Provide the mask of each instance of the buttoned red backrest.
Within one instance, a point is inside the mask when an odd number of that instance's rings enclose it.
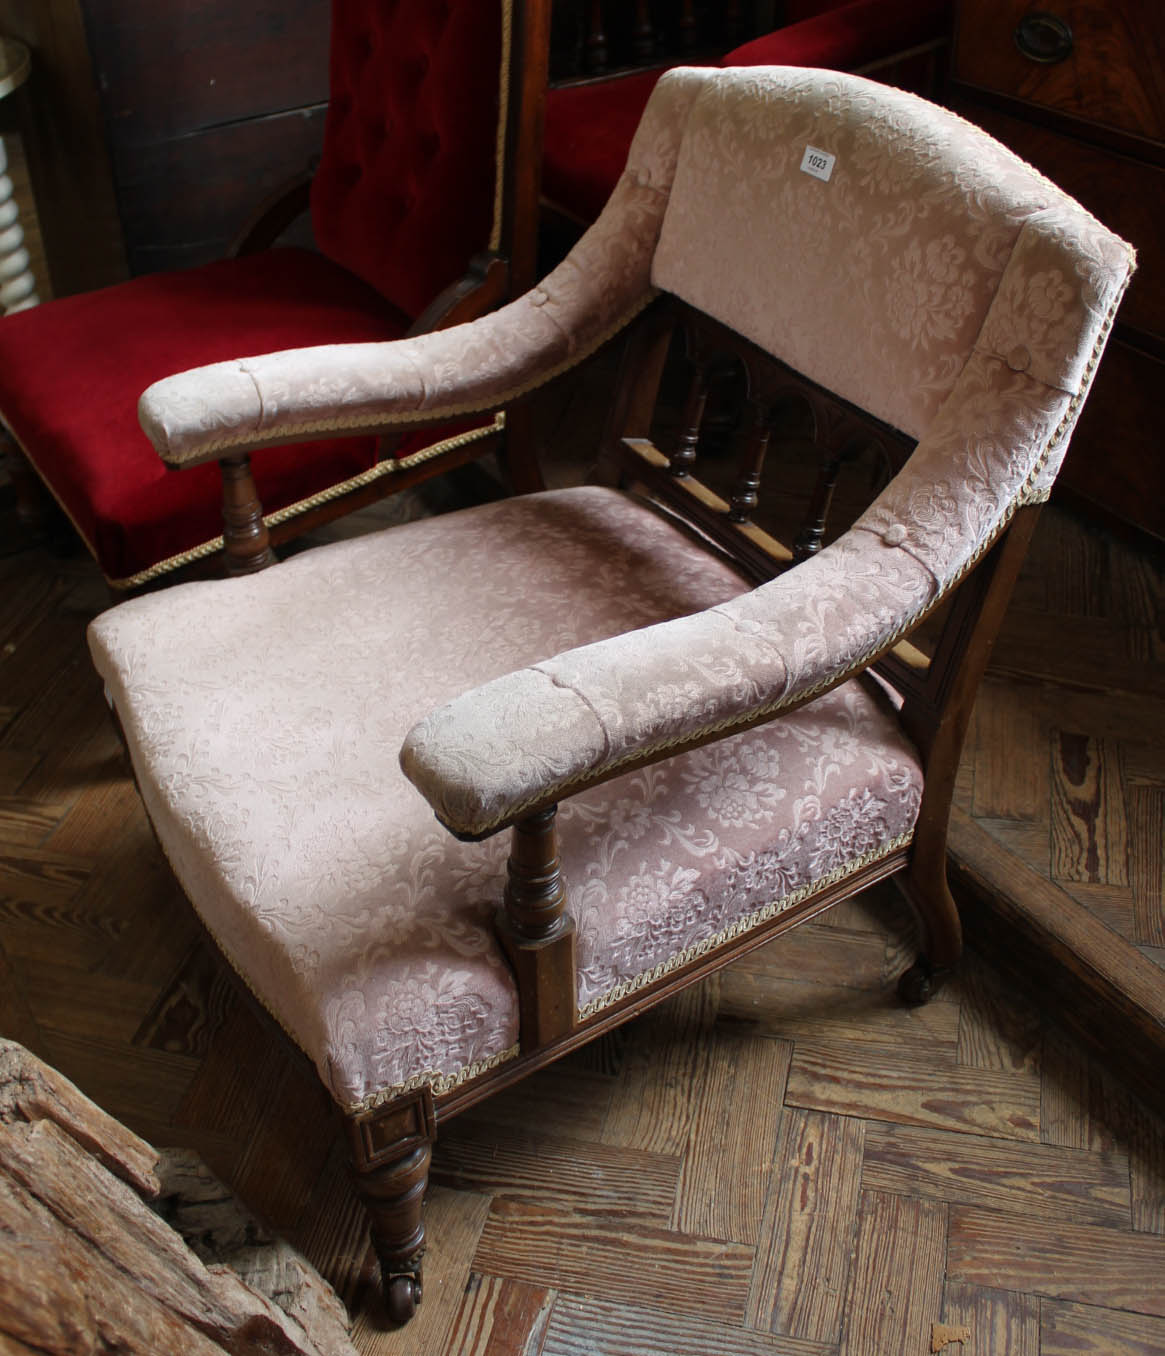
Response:
[[[503,17],[512,0],[333,0],[329,105],[321,161],[312,186],[312,221],[317,244],[329,257],[376,288],[389,301],[414,319],[442,288],[463,274],[472,255],[488,246],[493,224]]]

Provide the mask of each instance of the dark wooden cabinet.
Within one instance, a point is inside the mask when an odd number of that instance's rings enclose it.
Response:
[[[959,0],[949,93],[950,105],[1014,149],[1136,246],[1140,262],[1059,481],[1064,493],[1124,522],[1165,539],[1165,456],[1156,399],[1165,389],[1165,96],[1165,9],[1160,0]]]
[[[161,4],[154,0],[83,0],[90,50],[108,138],[116,192],[131,272],[139,273],[203,262],[222,255],[249,215],[270,194],[309,165],[320,148],[328,90],[329,0],[198,0]]]
[[[219,257],[263,198],[310,165],[320,146],[328,87],[329,0],[0,0],[0,27],[24,39],[34,51],[25,136],[55,293],[76,292],[116,281],[126,275],[197,263]]]

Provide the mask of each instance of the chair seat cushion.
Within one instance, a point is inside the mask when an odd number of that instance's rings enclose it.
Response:
[[[127,602],[95,619],[90,634],[93,655],[124,726],[142,793],[164,848],[193,904],[233,965],[310,1058],[340,1105],[353,1110],[427,1081],[438,1093],[517,1053],[517,996],[490,922],[501,898],[509,834],[466,845],[448,836],[398,768],[398,747],[417,718],[462,690],[562,650],[725,601],[745,588],[733,570],[647,506],[615,491],[587,487],[513,499],[317,549],[253,577],[185,585]],[[795,900],[811,883],[884,855],[911,833],[922,789],[918,760],[884,695],[855,680],[777,722],[620,778],[571,799],[560,809],[561,853],[570,909],[579,925],[579,1008],[590,1013]]]
[[[326,259],[307,250],[286,247],[179,272],[153,274],[95,292],[60,299],[0,320],[0,413],[112,582],[126,583],[162,562],[217,538],[221,532],[221,482],[217,462],[171,472],[160,459],[137,423],[137,401],[151,382],[190,367],[289,347],[398,338],[408,322],[366,285]],[[292,505],[369,468],[375,461],[375,440],[366,437],[328,440],[261,451],[252,461],[265,513]]]

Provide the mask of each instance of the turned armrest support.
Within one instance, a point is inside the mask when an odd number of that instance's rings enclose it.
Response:
[[[227,573],[232,576],[252,574],[277,562],[271,544],[247,453],[220,459],[223,494],[222,508],[224,551]]]
[[[566,912],[566,893],[559,862],[556,829],[556,807],[551,806],[514,824],[504,900],[496,922],[498,936],[514,969],[518,984],[521,1042],[523,1050],[537,1048],[573,1029],[577,1022],[576,944],[574,919]]]

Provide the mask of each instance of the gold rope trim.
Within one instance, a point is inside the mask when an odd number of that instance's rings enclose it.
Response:
[[[843,880],[852,874],[893,854],[910,843],[914,835],[912,829],[840,866],[824,876],[740,918],[720,932],[698,942],[637,976],[620,983],[579,1009],[578,1018],[582,1021],[662,978],[692,961],[753,930],[759,925],[786,912],[810,896]]]
[[[996,528],[927,602],[905,618],[893,632],[841,670],[828,675],[807,688],[755,708],[744,715],[736,714],[695,730],[631,748],[616,759],[589,768],[533,793],[483,824],[470,827],[439,816],[442,823],[453,832],[480,838],[522,817],[529,808],[568,796],[594,782],[600,771],[604,778],[630,763],[649,762],[693,746],[709,738],[755,727],[789,707],[805,704],[868,667],[912,631],[952,591],[992,548],[1021,506],[1047,499],[1048,493],[1033,494],[1032,489],[1054,449],[1069,430],[1091,384],[1128,279],[1110,306],[1099,330],[1080,384],[1025,480],[1002,513]]]
[[[398,459],[386,460],[346,480],[325,488],[313,495],[264,516],[263,520],[268,528],[277,526],[305,512],[341,497],[350,491],[364,487],[386,476],[404,471],[440,455],[502,431],[505,424],[505,412],[497,412],[491,424],[441,440]],[[222,535],[168,558],[126,579],[109,580],[111,587],[122,589],[134,588],[215,553],[223,548],[224,540]]]
[[[352,1104],[342,1107],[347,1114],[366,1112],[384,1104],[401,1095],[428,1085],[435,1096],[442,1095],[490,1070],[516,1058],[521,1050],[517,1044],[504,1050],[447,1074],[430,1071],[417,1074],[401,1083],[393,1085]]]
[[[489,242],[489,250],[497,254],[501,245],[504,210],[504,182],[507,162],[506,151],[510,97],[510,82],[512,67],[513,11],[513,0],[502,0],[501,11],[501,63],[499,77],[498,118],[495,152],[495,175],[493,217]]]
[[[737,920],[721,931],[696,943],[646,971],[617,985],[577,1010],[581,1022],[693,961],[715,950],[785,912],[812,895],[889,856],[909,845],[915,835],[912,829],[836,868],[823,877],[757,909]],[[446,1075],[432,1071],[418,1074],[344,1108],[348,1113],[367,1112],[398,1096],[428,1085],[435,1096],[439,1096],[519,1056],[520,1046],[515,1046]]]
[[[642,974],[620,984],[578,1010],[580,1022],[680,967],[785,912],[815,892],[828,887],[908,845],[913,837],[913,828],[809,884],[738,919],[722,931],[695,944]],[[418,1073],[352,1103],[337,1103],[347,1115],[371,1111],[397,1097],[427,1085],[435,1096],[442,1095],[519,1056],[520,1045],[514,1045],[446,1074],[431,1070]],[[192,907],[218,950],[258,1004],[265,1010],[291,1043],[307,1054],[290,1029],[257,989],[216,931],[194,904],[183,886]],[[177,880],[182,880],[161,835],[156,838]]]

